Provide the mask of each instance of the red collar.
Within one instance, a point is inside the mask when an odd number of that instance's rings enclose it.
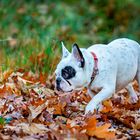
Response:
[[[94,61],[94,65],[93,72],[91,78],[90,84],[91,84],[93,80],[94,80],[96,75],[99,73],[98,66],[98,59],[95,53],[93,52],[90,53],[92,54]]]

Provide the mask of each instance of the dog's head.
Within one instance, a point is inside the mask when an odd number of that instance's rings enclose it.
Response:
[[[72,45],[72,52],[70,53],[65,47],[63,43],[62,44],[62,58],[60,62],[57,66],[57,68],[55,72],[56,76],[56,89],[60,91],[68,92],[72,92],[70,91],[81,88],[85,83],[86,81],[86,77],[84,73],[85,73],[84,66],[85,68],[85,60],[83,56],[82,51],[81,51],[76,43]]]

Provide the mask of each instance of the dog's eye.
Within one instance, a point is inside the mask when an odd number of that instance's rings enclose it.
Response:
[[[68,79],[69,75],[67,72],[62,70],[62,76],[64,79]]]
[[[63,70],[62,68],[62,77],[65,79],[69,79],[75,76],[76,72],[75,69],[70,66],[66,66]]]

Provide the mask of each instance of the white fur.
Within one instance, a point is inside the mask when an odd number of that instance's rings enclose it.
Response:
[[[92,98],[91,100],[86,107],[85,113],[86,112],[87,114],[90,110],[92,112],[99,107],[102,101],[112,96],[112,94],[126,87],[127,89],[130,93],[131,98],[133,102],[136,102],[138,99],[132,86],[130,83],[135,79],[137,80],[139,84],[139,89],[140,87],[140,45],[136,42],[132,40],[124,38],[120,38],[122,39],[117,39],[106,45],[102,44],[97,44],[92,46],[87,49],[81,49],[83,55],[85,60],[85,65],[84,69],[80,68],[77,66],[77,62],[73,59],[72,54],[69,54],[67,58],[61,60],[57,67],[56,72],[57,76],[61,76],[61,72],[60,74],[61,69],[68,65],[73,66],[76,70],[76,76],[68,81],[73,85],[69,86],[66,82],[63,81],[61,87],[64,91],[69,91],[74,89],[78,89],[84,87],[88,87],[88,92]],[[94,60],[92,55],[91,54],[92,50],[97,55],[98,61],[98,65],[99,73],[95,78],[90,87],[89,88],[89,84],[91,80],[91,76],[93,72],[94,64]],[[98,93],[97,92],[99,93],[94,96],[94,93]]]
[[[90,111],[93,112],[94,109],[97,109],[98,105],[104,100],[112,96],[112,95],[116,90],[116,92],[126,87],[126,85],[129,91],[133,102],[135,102],[138,100],[137,96],[134,91],[132,86],[129,83],[133,81],[136,77],[138,81],[139,79],[139,88],[140,86],[140,47],[138,43],[134,41],[124,38],[122,39],[117,39],[106,45],[94,45],[87,49],[88,50],[90,56],[90,52],[92,51],[97,55],[98,59],[98,63],[99,75],[97,75],[90,88],[96,90],[101,89],[101,91],[96,95],[93,97],[92,95],[92,99],[86,107],[86,113]],[[90,75],[92,74],[92,70],[89,70]]]

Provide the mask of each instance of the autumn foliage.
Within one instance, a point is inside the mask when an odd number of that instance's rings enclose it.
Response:
[[[46,81],[46,76],[42,74],[34,74],[31,72],[26,72],[21,69],[15,71],[8,71],[4,73],[2,79],[0,87],[0,139],[41,139],[74,140],[86,140],[103,139],[108,140],[131,139],[140,137],[140,110],[139,112],[140,105],[140,101],[135,104],[131,104],[126,90],[122,90],[120,93],[116,94],[110,99],[103,102],[103,107],[101,111],[96,111],[92,114],[84,115],[84,110],[87,103],[89,102],[90,98],[86,93],[86,88],[78,92],[74,92],[70,94],[64,93],[59,93],[54,90],[54,77],[52,74]],[[138,89],[137,83],[134,83],[135,90],[139,90]]]

